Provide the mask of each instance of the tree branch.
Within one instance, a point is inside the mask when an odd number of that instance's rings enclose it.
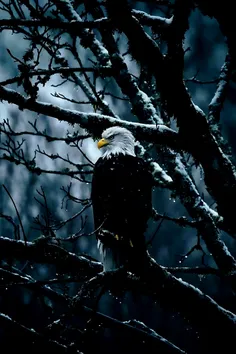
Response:
[[[70,349],[66,346],[61,344],[56,341],[48,339],[44,336],[37,332],[33,329],[28,328],[24,326],[7,315],[0,312],[0,322],[1,328],[4,328],[5,336],[7,332],[11,334],[11,339],[16,341],[18,336],[25,339],[25,349],[32,346],[35,351],[37,347],[37,352],[41,351],[48,350],[52,352],[63,353],[70,353]],[[79,350],[75,352],[80,353]]]
[[[215,0],[195,0],[194,2],[198,7],[203,14],[210,17],[214,17],[218,22],[221,30],[223,34],[227,39],[228,49],[229,47],[229,53],[232,59],[232,63],[234,70],[236,67],[236,47],[234,33],[236,32],[236,28],[233,3],[229,0],[225,0],[223,8],[221,5],[223,4],[213,1]]]
[[[140,277],[135,276],[130,273],[125,273],[123,269],[98,274],[95,278],[93,278],[86,282],[77,296],[74,301],[75,309],[78,301],[80,307],[84,297],[92,299],[100,287],[105,287],[106,290],[114,291],[123,289],[145,294],[150,296],[158,301],[162,307],[179,312],[185,318],[198,330],[201,335],[206,336],[211,346],[216,348],[220,343],[226,345],[228,349],[234,342],[234,334],[236,326],[236,316],[231,312],[218,305],[213,299],[203,293],[195,287],[175,277],[158,265],[155,261],[151,259],[149,267],[145,269]],[[222,337],[222,325],[225,329]],[[202,320],[204,317],[204,324]]]
[[[113,75],[123,94],[129,97],[130,102],[132,106],[132,112],[138,117],[140,122],[153,123],[160,124],[160,119],[154,106],[151,100],[147,94],[139,88],[137,83],[132,76],[129,71],[127,65],[121,56],[117,45],[111,32],[106,30],[101,29],[100,32],[104,43],[110,55],[110,58],[113,70]],[[85,6],[86,4],[86,9],[90,12],[95,19],[103,15],[103,11],[99,8],[97,0],[87,0]]]
[[[86,29],[80,28],[81,29],[77,29],[76,34],[82,38],[83,44],[86,48],[90,48],[93,53],[97,58],[100,64],[103,65],[109,65],[110,63],[110,59],[108,51],[107,51],[95,36],[94,33]],[[59,10],[64,17],[69,21],[83,22],[81,18],[78,13],[74,10],[72,3],[68,0],[65,1],[61,0],[52,0],[55,5]]]
[[[229,84],[230,78],[231,80],[232,69],[231,58],[227,55],[224,63],[221,69],[220,75],[218,81],[217,88],[213,97],[209,105],[209,109],[208,116],[207,118],[209,123],[210,129],[212,133],[216,138],[218,142],[222,147],[225,152],[226,148],[226,145],[222,136],[218,125],[220,120],[220,113],[222,109],[226,95]]]
[[[0,86],[0,99],[18,105],[20,110],[26,109],[58,119],[69,123],[73,125],[77,123],[78,124],[89,132],[95,137],[99,137],[104,129],[116,125],[124,127],[130,130],[138,140],[145,140],[149,142],[155,142],[158,144],[165,144],[177,147],[180,142],[178,139],[178,134],[173,130],[167,127],[163,124],[161,125],[136,123],[117,119],[112,117],[96,113],[89,113],[66,109],[64,109],[54,105],[37,101],[33,101],[29,98],[27,99],[16,91]]]
[[[147,13],[143,11],[132,9],[132,13],[140,22],[143,25],[151,26],[154,31],[156,31],[160,32],[160,30],[168,28],[171,24],[173,20],[173,17],[169,18],[166,18],[158,16],[154,16]]]
[[[91,29],[103,27],[110,27],[110,22],[106,17],[93,21],[83,21],[80,19],[70,21],[72,22],[63,21],[49,17],[43,17],[39,19],[19,19],[15,18],[5,19],[0,19],[0,30],[12,28],[16,28],[17,26],[30,27],[40,27],[44,26],[49,28],[58,29],[63,29],[67,32],[72,32],[74,33],[79,30],[79,31],[87,29]]]
[[[54,244],[48,244],[47,238],[33,241],[35,242],[24,242],[20,240],[15,240],[0,236],[0,257],[3,258],[20,259],[27,260],[38,263],[46,263],[55,265],[58,271],[59,272],[75,274],[81,274],[82,278],[85,274],[87,276],[97,274],[97,272],[102,270],[102,265],[98,262],[91,261],[82,256],[78,256]]]
[[[175,275],[176,274],[182,273],[183,274],[188,274],[207,275],[213,275],[220,276],[220,272],[216,269],[211,267],[202,267],[198,266],[196,267],[162,267],[170,273]]]
[[[89,72],[93,73],[98,76],[103,75],[108,75],[108,76],[112,75],[112,72],[110,67],[106,67],[102,66],[103,67],[82,67],[66,67],[52,68],[47,70],[45,69],[41,69],[29,71],[26,72],[28,73],[23,73],[20,75],[0,82],[0,86],[4,86],[15,83],[20,83],[24,77],[25,76],[29,77],[40,76],[50,76],[58,74],[62,75],[67,75],[73,73],[80,73]]]
[[[204,176],[206,185],[209,192],[213,197],[217,203],[218,210],[228,224],[228,227],[235,231],[235,217],[233,208],[231,206],[236,199],[236,176],[235,169],[226,155],[224,155],[215,138],[211,133],[205,114],[193,103],[184,84],[182,74],[179,70],[175,73],[164,59],[157,45],[146,33],[138,21],[132,14],[130,9],[127,5],[126,0],[107,0],[106,6],[109,16],[113,20],[116,27],[123,31],[128,38],[131,52],[134,58],[151,70],[156,79],[162,96],[162,100],[167,103],[167,108],[170,115],[174,114],[177,119],[180,134],[187,149],[197,161],[201,163],[204,170]],[[186,1],[182,0],[177,3],[183,3],[183,7]],[[182,34],[180,32],[177,38],[181,38]],[[185,10],[192,4],[187,4]],[[138,36],[139,41],[135,40]],[[143,43],[141,47],[139,43]],[[122,21],[119,20],[122,16]]]
[[[101,323],[106,327],[121,331],[125,331],[130,335],[134,335],[142,341],[145,341],[145,348],[155,346],[155,349],[167,354],[184,353],[183,351],[166,339],[159,335],[148,327],[143,324],[139,322],[134,321],[126,322],[122,322],[118,320],[111,317],[105,315],[99,312],[95,312],[91,309],[85,306],[79,306],[77,302],[76,308],[79,313],[83,313],[87,315],[91,315],[97,319]],[[39,282],[41,281],[36,281],[28,275],[23,276],[19,274],[3,270],[0,269],[0,273],[5,282],[3,286],[9,286],[13,285],[18,286],[28,286],[32,289],[36,289],[41,293],[54,301],[58,301],[63,303],[68,309],[70,306],[69,299],[51,289],[50,287],[42,285],[44,284]],[[56,281],[60,282],[60,278]],[[10,283],[13,281],[15,284]],[[41,335],[36,333],[36,335]],[[4,316],[8,317],[7,315]]]

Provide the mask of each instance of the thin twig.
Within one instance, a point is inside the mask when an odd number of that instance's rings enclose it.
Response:
[[[23,237],[26,245],[27,239],[27,238],[25,234],[24,228],[22,223],[21,218],[16,205],[10,193],[5,185],[4,184],[2,185],[8,195],[10,199],[11,200],[16,212],[21,228],[23,236]]]

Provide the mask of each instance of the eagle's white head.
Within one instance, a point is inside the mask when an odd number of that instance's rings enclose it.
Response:
[[[107,158],[111,157],[113,155],[119,154],[130,155],[135,156],[134,148],[135,144],[135,139],[133,135],[130,131],[125,128],[117,126],[106,129],[102,134],[102,139],[98,141],[98,148],[101,149],[103,156],[101,157]]]

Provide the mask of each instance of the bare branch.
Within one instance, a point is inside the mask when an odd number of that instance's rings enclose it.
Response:
[[[20,238],[19,224],[18,226],[14,221],[11,216],[3,214],[4,213],[0,213],[0,218],[2,218],[6,220],[13,226],[14,230],[14,236],[16,240],[19,240]]]
[[[174,218],[167,215],[158,213],[155,209],[153,209],[152,214],[152,218],[156,221],[158,221],[162,219],[166,220],[171,221],[182,227],[187,227],[185,226],[192,227],[196,227],[196,223],[195,221],[191,221],[187,219],[187,218],[183,216],[178,218]]]
[[[11,195],[6,186],[4,184],[3,186],[4,190],[5,190],[9,197],[13,205],[17,215],[21,228],[23,236],[24,241],[27,242],[26,234],[25,233],[21,218],[17,207],[14,200]]]

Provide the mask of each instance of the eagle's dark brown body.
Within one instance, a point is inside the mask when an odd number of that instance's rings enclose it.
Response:
[[[107,230],[118,236],[119,240],[127,244],[127,250],[130,250],[130,255],[136,254],[137,256],[142,254],[146,251],[144,234],[147,227],[147,222],[151,214],[152,204],[152,179],[151,174],[148,170],[147,163],[142,159],[134,156],[122,154],[117,154],[109,157],[99,158],[95,165],[92,183],[92,192],[91,196],[93,205],[94,221],[96,230],[101,224],[103,229]],[[128,261],[129,255],[129,251],[122,255],[120,249],[115,247],[108,248],[104,245],[100,245],[103,255],[104,269],[112,269],[117,267]]]

